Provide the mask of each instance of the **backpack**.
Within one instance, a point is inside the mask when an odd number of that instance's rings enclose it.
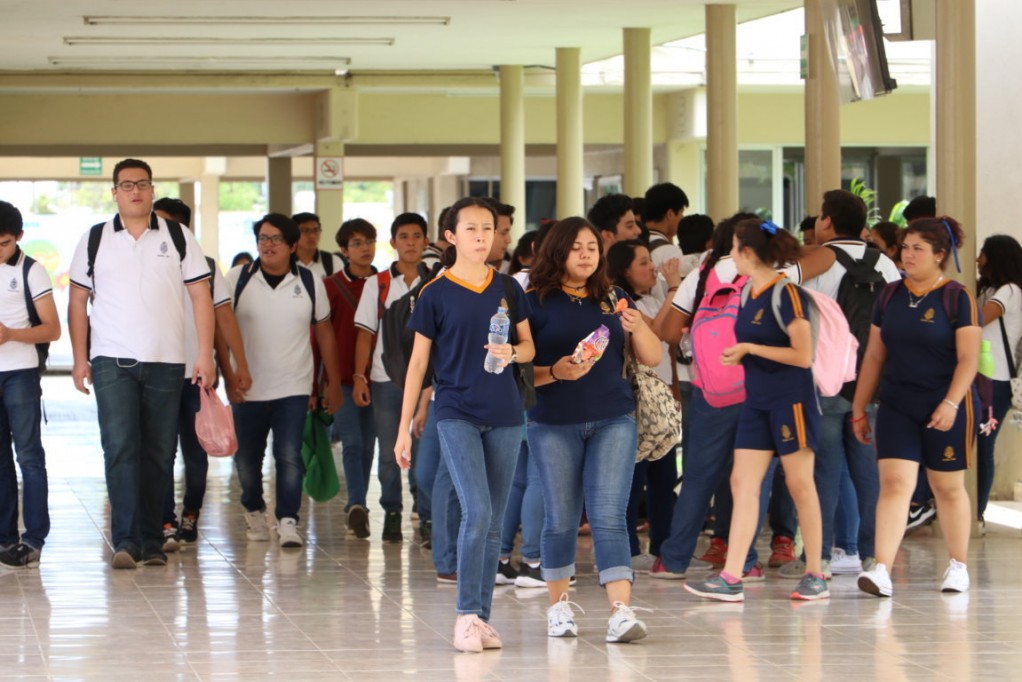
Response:
[[[659,248],[663,246],[670,245],[671,241],[667,239],[657,236],[656,238],[650,240],[648,249],[651,254]]]
[[[704,294],[694,314],[690,332],[693,351],[693,385],[700,388],[707,403],[713,407],[726,407],[744,402],[746,397],[744,380],[745,374],[743,365],[724,366],[720,360],[723,350],[736,345],[735,324],[744,287],[749,278],[745,276],[737,276],[732,282],[720,282],[715,269],[711,269],[707,277]]]
[[[35,327],[42,324],[37,312],[32,295],[29,288],[29,272],[36,261],[27,254],[24,254],[23,261],[23,287],[26,306],[31,327]],[[39,373],[45,370],[50,348],[50,342],[35,344],[39,362],[38,367]]]
[[[301,266],[297,266],[298,272],[303,285],[308,294],[310,301],[312,310],[310,316],[311,321],[310,324],[314,325],[318,322],[315,317],[316,299],[314,274],[309,270]],[[234,308],[236,309],[242,292],[254,274],[260,267],[260,259],[256,259],[253,263],[243,266],[236,284],[233,299]]]
[[[431,281],[441,269],[438,263],[431,271],[423,263],[419,263],[418,268],[419,282],[412,288],[388,307],[384,306],[391,282],[391,274],[389,269],[377,275],[380,293],[379,302],[380,309],[377,342],[382,344],[382,362],[389,379],[400,387],[404,386],[406,374],[414,343],[415,332],[408,327],[408,322],[414,309],[415,303],[423,287]],[[431,385],[433,372],[432,362],[430,362],[423,380],[423,388]]]
[[[318,252],[326,277],[328,277],[332,275],[334,271],[332,254],[331,253],[321,250]]]
[[[812,372],[816,385],[822,397],[833,397],[840,393],[845,383],[854,381],[856,377],[856,360],[858,356],[858,341],[851,333],[847,319],[837,302],[828,296],[819,292],[799,287],[807,296],[807,318],[810,323],[813,353]],[[771,308],[779,327],[787,333],[787,329],[782,320],[780,310],[781,296],[785,287],[774,284],[771,296]],[[751,285],[747,284],[742,293],[742,306],[746,302],[751,291]]]
[[[105,223],[100,223],[90,228],[87,247],[87,276],[93,280],[93,290],[95,290],[94,271],[94,264],[103,235]],[[185,260],[187,249],[186,239],[183,232],[184,228],[177,222],[170,220],[166,220],[168,231],[181,261]],[[113,220],[119,224],[119,215]],[[154,214],[153,219],[157,219]]]
[[[885,277],[876,268],[881,252],[874,247],[866,247],[862,259],[854,259],[846,250],[834,245],[827,245],[835,254],[837,262],[845,268],[846,272],[839,285],[836,300],[847,320],[852,334],[858,342],[858,350],[856,358],[856,369],[861,368],[872,322],[872,315],[876,299],[880,292],[886,285]],[[854,397],[856,382],[851,380],[841,389],[840,395],[851,403]]]

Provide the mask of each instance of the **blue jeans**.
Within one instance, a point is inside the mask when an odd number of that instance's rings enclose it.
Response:
[[[402,406],[403,390],[393,382],[372,383],[371,393],[373,410],[373,417],[379,446],[378,477],[381,487],[380,506],[388,513],[399,513],[403,510],[402,497],[401,471],[396,462],[393,452],[397,437],[397,431]],[[415,445],[413,444],[412,460],[416,459]]]
[[[537,466],[530,454],[527,440],[522,440],[519,451],[512,489],[505,514],[501,538],[500,557],[508,557],[512,554],[516,534],[520,524],[522,533],[521,553],[523,560],[534,563],[540,561],[541,554],[540,545],[544,519],[544,506],[542,486]]]
[[[630,550],[633,557],[641,553],[637,531],[639,506],[644,489],[646,494],[646,510],[649,523],[649,553],[654,556],[659,556],[661,544],[670,536],[672,517],[676,499],[674,489],[677,479],[676,449],[672,448],[665,456],[653,462],[647,461],[635,463],[627,516],[627,529],[629,534]]]
[[[856,491],[849,473],[847,462],[843,462],[839,498],[834,520],[834,547],[843,548],[848,555],[859,554],[858,537],[860,522]]]
[[[1009,381],[992,381],[993,391],[993,409],[994,417],[1000,424],[997,429],[987,436],[980,433],[978,437],[977,482],[977,503],[978,517],[983,517],[987,506],[995,472],[995,448],[997,436],[1005,427],[1003,423],[1011,404],[1011,390]]]
[[[195,428],[195,420],[200,407],[200,386],[192,383],[190,379],[185,379],[183,383],[178,418],[178,434],[185,473],[185,488],[182,512],[200,512],[205,494],[208,469],[208,457],[197,439]],[[171,475],[164,505],[163,516],[163,523],[177,524],[175,513],[175,488],[173,475]]]
[[[482,426],[462,420],[438,420],[437,428],[443,454],[462,508],[461,523],[458,535],[457,610],[458,614],[476,614],[485,621],[489,620],[500,546],[500,530],[514,474],[521,434],[521,426],[498,427]]]
[[[875,446],[861,444],[854,436],[849,420],[851,416],[851,403],[841,396],[820,397],[822,416],[819,444],[814,463],[814,479],[820,500],[822,523],[823,559],[830,560],[834,539],[834,518],[839,499],[842,467],[845,461],[855,490],[860,517],[858,537],[858,549],[863,557],[875,556],[874,549],[877,501],[879,493],[879,476]],[[872,427],[876,409],[871,405],[866,411]]]
[[[342,463],[347,491],[346,513],[354,505],[366,506],[367,492],[375,449],[376,434],[373,416],[373,406],[360,407],[355,404],[352,395],[352,386],[342,384],[343,406],[335,412],[333,428],[342,446]]]
[[[125,550],[133,553],[157,551],[163,546],[162,514],[168,483],[171,479],[176,445],[179,404],[185,365],[174,363],[153,363],[99,356],[92,360],[91,369],[97,404],[98,419],[104,456],[107,487],[111,510],[111,538],[115,551]]]
[[[680,445],[682,454],[682,465],[681,472],[683,476],[685,474],[687,462],[687,456],[689,451],[690,445],[689,431],[691,423],[691,418],[689,412],[692,402],[692,398],[695,388],[691,382],[685,381],[679,381],[679,388],[682,413],[682,436]]]
[[[432,500],[433,488],[437,473],[442,457],[436,427],[436,419],[434,405],[432,401],[428,405],[427,417],[422,437],[419,439],[413,469],[417,490],[416,498],[418,503],[418,511],[420,522],[431,521],[433,517],[432,510]]]
[[[18,483],[14,465],[15,452],[23,481],[23,494],[22,507],[25,530],[19,541],[41,550],[50,528],[48,509],[48,481],[40,428],[41,416],[41,392],[39,372],[35,368],[0,372],[0,469],[0,545],[16,544],[19,540],[18,515]]]
[[[279,519],[288,517],[298,520],[302,499],[302,487],[305,470],[301,453],[304,424],[308,409],[309,395],[288,397],[265,401],[251,401],[232,405],[238,441],[238,450],[234,458],[241,488],[241,503],[247,512],[266,510],[263,494],[262,468],[269,432],[273,433],[273,454],[275,462],[275,516]]]
[[[449,471],[445,460],[442,456],[438,465],[431,496],[432,502],[431,510],[432,516],[432,545],[431,554],[437,574],[447,575],[455,573],[458,567],[458,555],[457,542],[461,521],[461,506]],[[434,422],[433,437],[439,448],[439,441]],[[428,434],[428,426],[423,438],[424,442]]]
[[[694,389],[690,408],[690,418],[695,425],[690,429],[689,440],[690,452],[686,464],[683,483],[673,510],[670,535],[660,546],[660,559],[671,572],[683,573],[687,570],[704,524],[711,497],[717,496],[715,504],[719,523],[721,514],[726,507],[727,524],[724,530],[729,530],[731,501],[729,479],[734,457],[734,441],[742,404],[717,409],[710,406],[699,389]],[[754,542],[747,555],[745,570],[750,569],[758,559]],[[761,493],[761,510],[765,505],[768,495]],[[726,488],[727,494],[722,496],[718,491]],[[727,538],[727,531],[721,537]]]
[[[772,540],[778,537],[783,537],[794,539],[797,531],[797,515],[795,505],[787,486],[783,467],[777,466],[772,476],[772,482],[770,488],[770,500],[767,511],[772,535]]]
[[[584,503],[592,533],[600,584],[633,579],[626,518],[637,444],[636,424],[633,415],[623,415],[594,422],[564,425],[552,425],[530,421],[527,428],[530,451],[537,463],[543,487],[546,516],[541,538],[542,574],[547,581],[565,580],[574,575],[579,521]]]

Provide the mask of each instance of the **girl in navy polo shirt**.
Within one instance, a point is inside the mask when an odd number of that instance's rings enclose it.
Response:
[[[416,333],[408,368],[394,454],[400,467],[410,469],[411,436],[410,428],[431,353],[434,371],[435,411],[442,454],[453,482],[463,512],[458,536],[456,648],[467,653],[502,647],[500,637],[489,621],[502,522],[518,458],[523,419],[522,402],[510,363],[531,361],[535,351],[528,321],[529,309],[520,285],[485,264],[495,235],[496,214],[492,206],[479,198],[464,198],[455,203],[445,215],[442,226],[450,246],[443,260],[448,269],[422,289],[408,324]],[[517,334],[518,344],[488,345],[489,320],[500,306],[506,309]],[[494,375],[483,370],[487,350],[499,358],[505,370]]]
[[[739,274],[748,276],[749,297],[740,310],[735,325],[737,345],[723,351],[722,364],[744,364],[746,399],[739,417],[731,482],[733,506],[728,557],[723,570],[703,581],[686,583],[686,590],[703,597],[725,601],[743,601],[742,571],[748,546],[754,541],[758,525],[761,484],[775,454],[780,455],[787,485],[796,506],[805,548],[807,570],[790,598],[798,600],[816,600],[830,597],[821,568],[822,531],[820,506],[813,478],[814,451],[818,440],[820,413],[811,367],[813,352],[806,294],[774,267],[796,261],[799,245],[792,235],[772,223],[750,218],[736,225],[731,254]],[[780,325],[773,309],[774,287],[781,287],[779,298]]]
[[[543,483],[545,520],[541,538],[542,574],[549,592],[548,635],[552,637],[575,637],[578,631],[567,596],[570,578],[574,575],[578,525],[584,502],[593,537],[600,582],[605,588],[612,609],[606,637],[609,642],[629,642],[646,636],[646,629],[629,605],[633,574],[626,522],[626,512],[637,446],[634,397],[629,383],[622,375],[628,333],[636,360],[651,367],[659,363],[662,345],[623,290],[609,285],[601,240],[592,224],[575,216],[558,222],[543,240],[530,276],[533,287],[528,293],[537,348],[535,375],[538,404],[529,412],[528,441]],[[602,325],[609,329],[609,342],[600,360],[573,363],[572,355],[578,342]],[[629,307],[616,314],[616,302],[626,300]]]
[[[913,221],[904,232],[900,256],[907,278],[887,286],[877,299],[868,344],[858,378],[851,419],[854,434],[863,443],[871,442],[865,408],[879,387],[879,405],[876,416],[876,436],[880,483],[876,520],[876,567],[859,575],[858,588],[876,596],[892,596],[892,585],[889,573],[904,534],[908,509],[920,466],[924,466],[935,499],[950,558],[941,589],[945,592],[963,592],[970,586],[966,562],[972,513],[964,482],[979,419],[979,402],[972,385],[977,369],[982,332],[976,302],[969,290],[943,275],[950,257],[956,257],[963,238],[961,228],[953,218],[930,218]]]

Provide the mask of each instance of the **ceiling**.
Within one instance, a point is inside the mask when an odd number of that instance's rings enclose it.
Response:
[[[503,63],[553,68],[556,47],[581,47],[583,63],[622,53],[622,27],[651,27],[654,45],[703,32],[705,0],[359,0],[172,0],[0,0],[3,25],[0,47],[0,72],[140,72],[161,73],[204,72],[253,74],[284,71],[298,75],[333,74],[337,72],[486,70]],[[731,0],[741,22],[802,6],[800,0]]]

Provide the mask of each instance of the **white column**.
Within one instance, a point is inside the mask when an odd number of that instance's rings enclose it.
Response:
[[[516,220],[512,228],[512,238],[515,242],[525,229],[525,118],[524,95],[524,68],[519,65],[501,65],[499,69],[500,81],[500,132],[501,180],[500,201],[516,208]]]
[[[707,131],[707,212],[716,219],[733,214],[739,207],[737,105],[736,5],[706,5]]]
[[[840,103],[833,61],[826,46],[822,14],[822,0],[805,0],[805,22],[809,43],[809,73],[805,83],[805,164],[806,212],[813,216],[818,212],[824,191],[840,187],[841,179],[840,116]]]
[[[292,157],[269,157],[267,163],[268,208],[270,212],[279,213],[290,216],[292,212]]]
[[[651,28],[624,28],[624,192],[631,196],[642,196],[653,183],[652,93],[651,78]]]
[[[334,234],[343,221],[343,201],[344,197],[343,180],[339,188],[324,188],[316,187],[315,192],[316,202],[315,200],[316,211],[325,232],[329,234]],[[335,141],[323,141],[316,144],[316,155],[314,159],[314,181],[319,175],[319,167],[323,159],[340,159],[340,172],[343,179],[343,167],[344,143]]]
[[[584,215],[584,194],[583,185],[584,163],[583,120],[583,100],[581,82],[581,64],[580,47],[560,47],[556,51],[557,135],[557,193],[556,216],[560,218]]]

